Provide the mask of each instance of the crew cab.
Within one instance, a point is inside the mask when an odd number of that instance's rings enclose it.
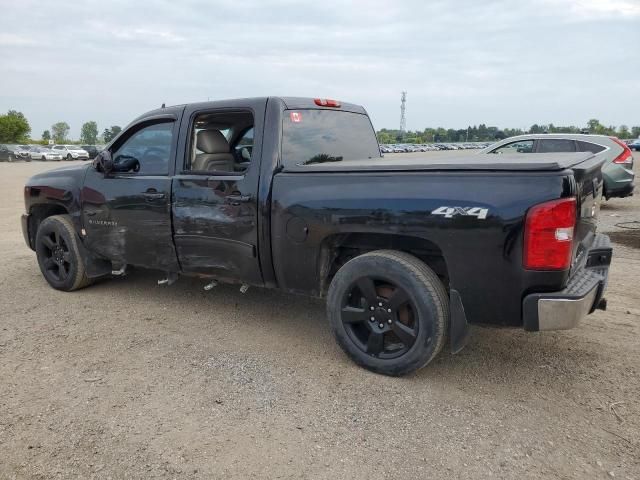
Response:
[[[182,275],[204,278],[209,290],[219,281],[238,283],[243,292],[250,286],[282,289],[287,292],[326,298],[329,323],[339,344],[355,362],[378,373],[402,375],[428,364],[448,341],[454,354],[465,346],[471,323],[514,327],[532,331],[566,329],[576,326],[583,316],[605,306],[604,294],[612,252],[608,237],[595,231],[603,187],[602,158],[588,152],[564,154],[486,156],[465,153],[440,158],[382,158],[371,121],[362,107],[334,100],[268,97],[189,104],[152,110],[133,121],[91,163],[48,171],[29,178],[24,190],[26,211],[21,220],[26,243],[35,253],[43,276],[52,287],[69,292],[90,285],[95,278],[124,275],[129,265],[164,271],[160,284],[171,284]]]

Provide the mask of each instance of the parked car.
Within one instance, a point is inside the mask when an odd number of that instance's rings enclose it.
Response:
[[[0,161],[4,161],[11,162],[22,159],[23,160],[29,161],[31,160],[28,154],[28,151],[24,150],[21,146],[17,145],[9,144],[2,144],[0,147]]]
[[[94,159],[103,148],[103,146],[93,145],[82,145],[81,148],[87,152],[89,156],[89,159]]]
[[[358,364],[381,374],[402,375],[426,365],[437,355],[448,337],[453,353],[462,349],[469,334],[468,323],[482,323],[523,328],[532,331],[573,328],[585,314],[602,307],[612,250],[607,236],[595,232],[603,184],[601,168],[605,158],[588,153],[544,154],[529,162],[520,155],[486,158],[470,155],[453,158],[382,157],[368,116],[361,106],[331,100],[273,97],[200,103],[162,108],[139,116],[89,164],[39,173],[28,180],[24,190],[26,213],[21,217],[25,243],[34,251],[44,279],[55,289],[70,291],[89,286],[95,278],[123,275],[129,264],[163,271],[162,284],[171,284],[182,275],[207,278],[207,290],[222,280],[242,285],[242,293],[251,285],[326,298],[329,323],[341,348]],[[249,160],[235,147],[256,143]]]
[[[634,186],[633,156],[629,147],[617,138],[602,135],[580,134],[530,134],[511,137],[496,143],[477,153],[481,154],[526,153],[579,152],[590,152],[606,159],[603,166],[604,186],[603,196],[607,199],[614,197],[626,197],[633,194]]]
[[[54,145],[53,150],[60,152],[66,160],[75,160],[73,159],[88,160],[89,158],[89,153],[78,145]]]
[[[632,141],[628,144],[628,146],[631,150],[640,151],[640,138]]]
[[[29,155],[32,160],[53,161],[61,161],[63,158],[62,154],[59,151],[44,147],[39,146],[30,148]]]

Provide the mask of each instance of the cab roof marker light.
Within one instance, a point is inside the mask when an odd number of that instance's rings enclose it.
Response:
[[[338,108],[342,105],[337,101],[332,99],[326,99],[314,98],[314,103],[319,106],[326,107]]]

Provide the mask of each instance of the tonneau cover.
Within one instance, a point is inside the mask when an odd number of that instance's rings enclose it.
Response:
[[[463,154],[452,156],[435,157],[431,156],[419,157],[397,155],[399,156],[359,160],[349,160],[323,163],[301,164],[284,166],[283,171],[288,172],[334,172],[367,171],[418,171],[451,170],[496,171],[562,171],[576,166],[590,159],[595,159],[587,163],[590,168],[604,161],[588,151],[583,153],[530,153],[494,155],[486,154]]]

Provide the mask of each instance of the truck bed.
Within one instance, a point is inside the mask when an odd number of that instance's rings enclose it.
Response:
[[[284,172],[337,172],[360,171],[412,171],[439,170],[510,171],[560,171],[575,167],[595,156],[589,152],[581,153],[561,153],[494,155],[462,154],[438,159],[434,161],[433,157],[406,157],[398,158],[386,157],[358,160],[333,161],[321,163],[303,164],[303,163],[285,166]]]

